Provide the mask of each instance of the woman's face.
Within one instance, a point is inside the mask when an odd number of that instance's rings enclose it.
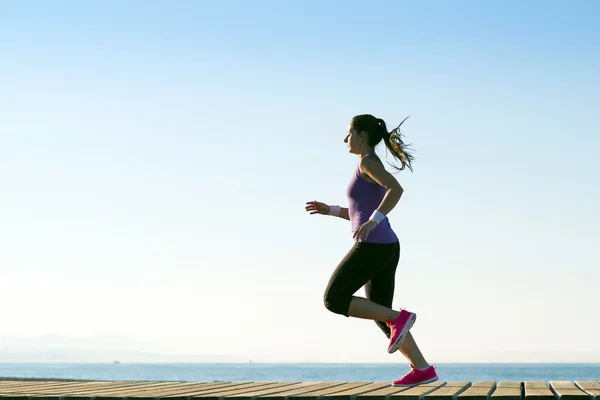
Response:
[[[364,137],[363,133],[359,133],[349,124],[347,131],[347,133],[344,139],[344,143],[346,143],[348,148],[349,152],[353,154],[360,154],[362,146],[362,141]]]

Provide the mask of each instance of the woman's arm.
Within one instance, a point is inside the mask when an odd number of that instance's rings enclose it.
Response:
[[[340,210],[339,213],[338,217],[348,220],[350,220],[348,210],[348,208],[338,206]],[[332,207],[328,205],[326,214],[329,215],[331,208]]]
[[[350,220],[348,212],[348,208],[341,207],[339,217],[348,220]]]
[[[311,214],[316,214],[329,215],[331,211],[331,206],[324,203],[314,200],[312,201],[306,202],[305,210]],[[339,217],[344,219],[349,220],[348,208],[336,206],[339,207]]]

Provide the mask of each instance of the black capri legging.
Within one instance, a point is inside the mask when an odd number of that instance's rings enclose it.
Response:
[[[324,304],[327,309],[337,314],[348,316],[349,305],[357,291],[364,286],[367,299],[384,306],[391,307],[393,299],[395,283],[395,274],[400,255],[400,246],[399,242],[389,244],[362,242],[356,242],[339,264],[333,273],[330,279],[324,294]],[[375,321],[381,330],[389,337],[391,331],[384,321]]]

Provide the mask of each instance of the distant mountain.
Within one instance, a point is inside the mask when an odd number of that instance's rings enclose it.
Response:
[[[113,350],[77,349],[79,350],[62,349],[24,348],[16,349],[12,349],[0,348],[0,363],[111,363],[118,361],[121,363],[207,363],[238,362],[247,361],[224,355],[174,355],[153,353],[133,352]]]
[[[187,354],[166,354],[141,350],[139,343],[133,343],[125,338],[107,335],[83,338],[72,338],[56,335],[44,335],[44,336],[25,338],[0,336],[0,363],[112,363],[116,361],[123,363],[200,363],[243,362],[248,361],[225,355]]]

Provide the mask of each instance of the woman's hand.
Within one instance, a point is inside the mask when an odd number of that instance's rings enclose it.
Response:
[[[369,220],[363,224],[355,231],[354,230],[353,238],[354,238],[361,241],[367,239],[368,236],[371,230],[372,231],[377,225],[376,221],[371,220]]]
[[[305,210],[311,214],[319,214],[328,215],[328,214],[330,210],[330,206],[321,202],[318,202],[313,200],[306,203]]]

